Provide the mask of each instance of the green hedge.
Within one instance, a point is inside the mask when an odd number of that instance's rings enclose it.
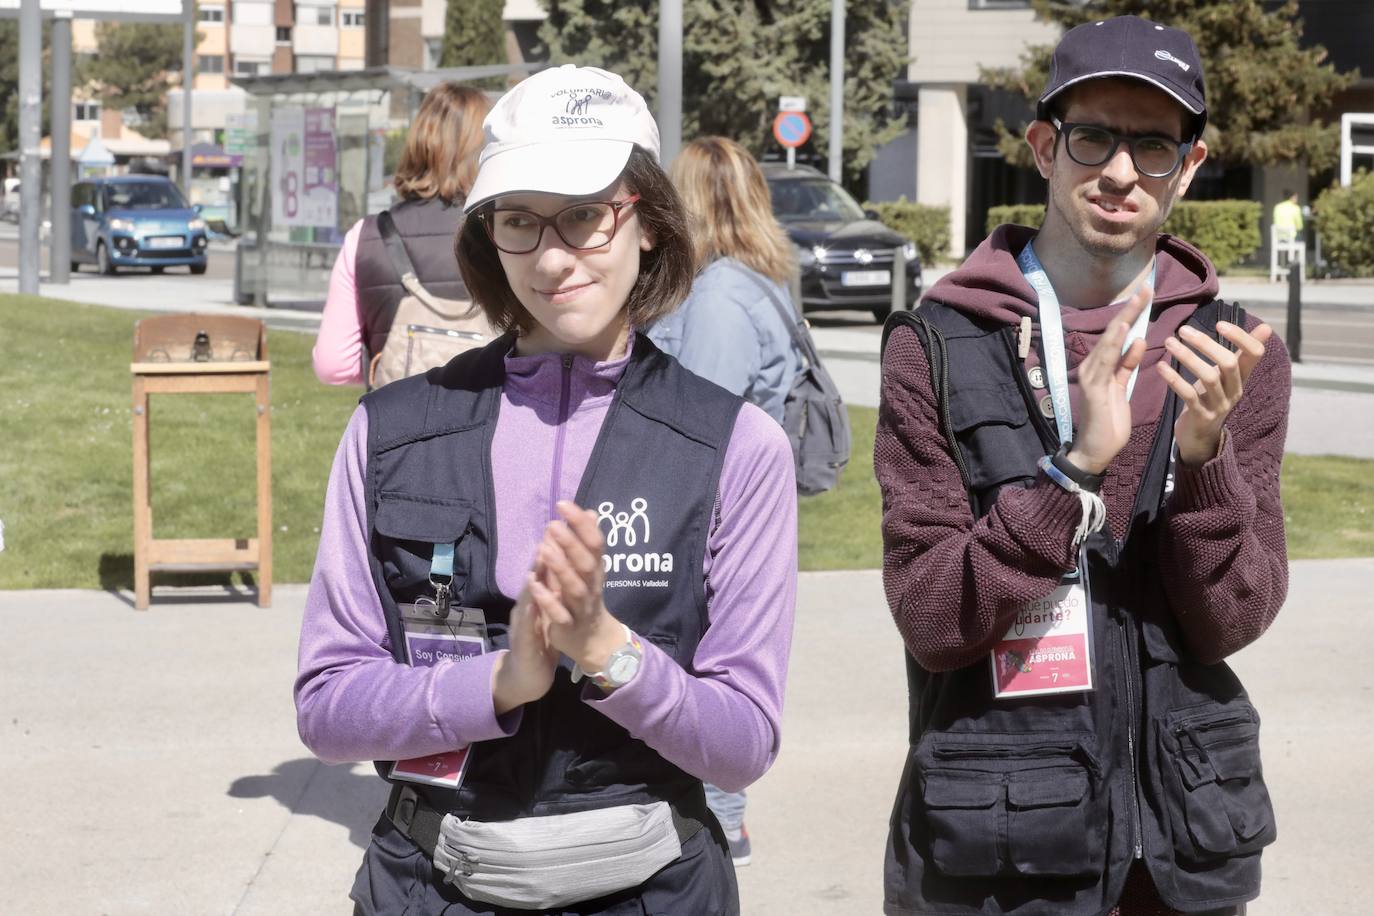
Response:
[[[1320,234],[1323,257],[1342,273],[1351,276],[1374,276],[1374,173],[1360,172],[1348,187],[1333,186],[1322,192],[1315,201],[1313,210],[1316,227]]]
[[[1184,200],[1176,203],[1163,229],[1187,241],[1205,253],[1219,272],[1224,272],[1238,262],[1254,254],[1261,244],[1260,224],[1262,208],[1260,202],[1244,200],[1191,201]]]
[[[929,266],[947,258],[950,244],[949,208],[911,203],[903,197],[895,202],[867,202],[864,206],[877,212],[882,223],[915,242],[923,266]]]
[[[1037,228],[1041,225],[1045,212],[1045,206],[1041,204],[1015,204],[995,206],[988,209],[985,231],[989,234],[998,226],[1007,223]]]
[[[1218,271],[1222,272],[1255,252],[1261,244],[1260,222],[1261,206],[1259,202],[1244,200],[1197,201],[1183,200],[1176,203],[1162,230],[1187,241],[1205,253]],[[991,232],[998,224],[1009,223],[1038,227],[1044,219],[1044,206],[1035,203],[992,207],[988,210],[987,231]]]

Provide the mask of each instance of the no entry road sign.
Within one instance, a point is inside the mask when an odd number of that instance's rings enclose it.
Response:
[[[776,140],[785,148],[794,149],[801,146],[810,138],[812,131],[812,126],[808,117],[804,112],[790,111],[778,113],[773,123],[773,133]]]

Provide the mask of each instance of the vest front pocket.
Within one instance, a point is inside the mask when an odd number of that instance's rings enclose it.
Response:
[[[424,496],[387,491],[380,494],[374,522],[377,540],[376,551],[382,563],[382,571],[392,596],[399,602],[410,602],[423,595],[433,597],[434,590],[429,581],[435,545],[456,544],[451,587],[454,603],[461,603],[462,591],[471,565],[464,539],[470,528],[473,506],[468,501]]]
[[[1211,707],[1204,711],[1183,711],[1170,714],[1159,734],[1164,784],[1176,851],[1181,858],[1199,863],[1257,852],[1277,837],[1271,801],[1262,776],[1258,736],[1258,715],[1247,702],[1223,707]]]
[[[1105,863],[1106,792],[1100,777],[1100,768],[1086,738],[1046,741],[1039,736],[987,735],[953,737],[930,736],[917,757],[930,859],[938,870],[949,877],[1031,876],[1066,877],[1100,875]]]

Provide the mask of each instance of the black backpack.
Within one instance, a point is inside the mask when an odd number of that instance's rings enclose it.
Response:
[[[777,311],[803,358],[803,362],[785,398],[783,426],[793,449],[798,492],[804,495],[824,493],[834,487],[849,458],[852,440],[848,414],[836,385],[822,364],[806,325],[789,305],[783,302],[773,289],[750,269],[740,271],[760,288]]]

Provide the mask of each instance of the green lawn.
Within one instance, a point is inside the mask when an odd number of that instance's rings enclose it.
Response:
[[[145,314],[33,297],[0,295],[0,517],[5,523],[5,550],[0,555],[0,587],[132,587],[132,443],[130,358],[134,323]],[[154,534],[160,537],[255,537],[255,402],[250,394],[151,395],[150,416]],[[309,359],[312,338],[296,332],[270,332],[275,581],[306,582],[313,562],[324,491],[335,446],[360,392],[323,386],[314,378]],[[190,580],[162,575],[153,584]]]
[[[130,357],[133,324],[142,314],[38,298],[0,294],[0,518],[5,524],[5,550],[0,555],[0,588],[129,588],[132,584]],[[254,401],[246,395],[153,395],[151,409],[154,530],[158,537],[250,537],[254,535]],[[319,385],[309,366],[310,336],[271,331],[275,579],[279,582],[306,582],[313,562],[325,484],[337,441],[360,392]],[[1287,456],[1284,467],[1285,504],[1288,514],[1291,557],[1374,556],[1374,494],[1367,485],[1374,462],[1341,458]],[[871,467],[876,410],[854,407],[854,454],[836,490],[801,501],[800,562],[803,569],[878,567],[881,561],[880,498]],[[218,581],[163,575],[154,582]]]

